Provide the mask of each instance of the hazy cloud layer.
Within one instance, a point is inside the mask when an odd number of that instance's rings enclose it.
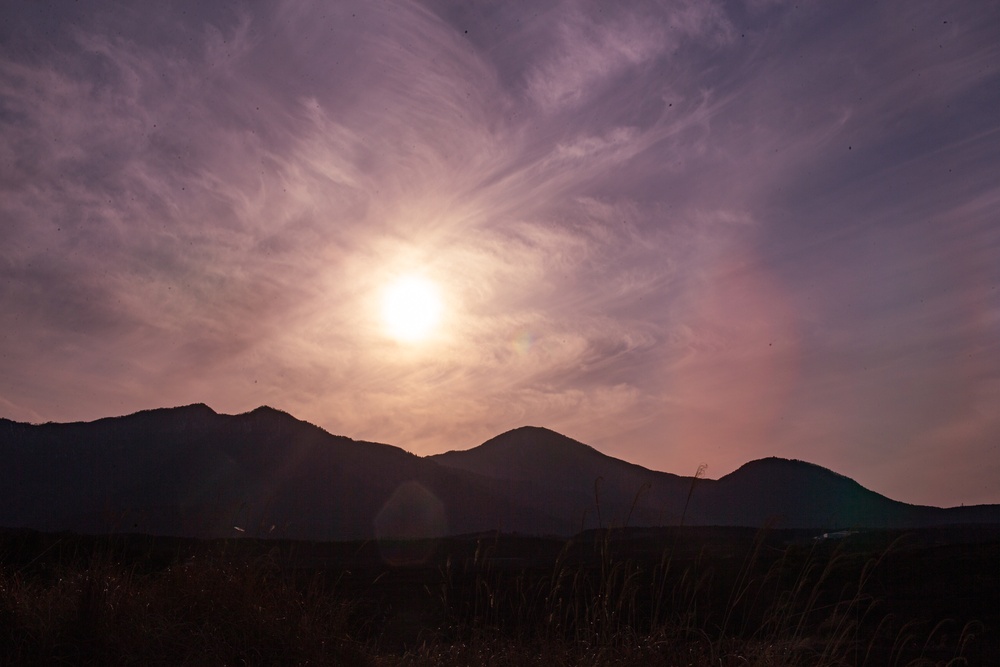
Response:
[[[648,2],[327,3],[291,1],[133,7],[130,3],[15,3],[0,9],[0,415],[26,421],[90,419],[164,405],[206,402],[218,411],[239,412],[267,403],[343,435],[393,443],[422,454],[472,446],[518,424],[544,425],[647,467],[690,475],[702,461],[718,477],[750,459],[776,454],[826,464],[895,499],[945,505],[1000,501],[1000,164],[1000,10],[983,3]],[[393,277],[419,271],[442,285],[447,315],[433,340],[409,347],[386,336],[378,316],[379,292]]]

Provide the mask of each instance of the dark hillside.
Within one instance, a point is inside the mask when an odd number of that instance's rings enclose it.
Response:
[[[935,525],[1000,522],[1000,507],[983,508],[979,511],[959,511],[907,504],[891,499],[865,488],[852,479],[811,463],[772,457],[750,462],[721,479],[700,481],[691,503],[691,515],[694,520],[724,525],[747,525],[762,526],[769,523],[786,528],[912,528]]]
[[[861,528],[910,528],[946,524],[1000,523],[1000,505],[944,509],[907,505],[880,495],[843,476],[813,464],[773,458],[754,461],[716,481],[653,471],[606,455],[582,443],[544,428],[526,427],[504,433],[472,449],[422,458],[395,447],[332,435],[318,427],[266,406],[241,415],[222,415],[200,404],[81,423],[31,425],[0,419],[0,526],[51,531],[126,532],[197,537],[255,536],[327,540],[430,537],[500,530],[533,535],[572,535],[586,529],[665,526],[687,525],[797,528],[822,531]]]
[[[500,435],[471,450],[446,452],[429,458],[440,464],[498,480],[497,488],[507,488],[532,506],[548,508],[551,514],[559,516],[569,533],[588,528],[631,525],[640,526],[672,524],[678,521],[691,482],[689,478],[650,470],[606,455],[589,446],[545,428],[522,427]]]
[[[317,539],[347,539],[375,537],[375,521],[394,492],[407,482],[421,485],[428,492],[422,496],[441,517],[422,517],[423,524],[401,525],[398,517],[388,524],[408,534],[489,530],[519,523],[540,531],[554,528],[543,515],[523,509],[495,496],[470,476],[451,471],[395,447],[338,437],[267,406],[239,416],[219,415],[203,404],[171,409],[154,410],[88,423],[28,425],[2,420],[0,426],[0,525],[86,532],[131,531],[155,534],[215,537],[237,534],[235,526],[250,534]]]

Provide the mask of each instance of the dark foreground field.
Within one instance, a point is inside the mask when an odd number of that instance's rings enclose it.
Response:
[[[570,541],[493,534],[415,543],[310,543],[245,539],[207,542],[142,536],[91,537],[11,531],[0,533],[0,665],[353,665],[1000,665],[1000,527],[966,527],[909,532],[868,532],[817,541],[810,532],[702,528],[618,531],[583,534]]]

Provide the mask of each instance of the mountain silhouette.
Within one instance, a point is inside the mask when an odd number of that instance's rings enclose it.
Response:
[[[516,429],[500,435],[471,450],[449,452],[428,457],[441,465],[470,472],[496,480],[498,488],[506,488],[524,502],[534,507],[542,508],[559,519],[566,532],[598,527],[667,525],[677,523],[683,503],[691,485],[691,478],[655,471],[608,456],[591,447],[548,429],[528,426]]]
[[[239,534],[320,540],[427,537],[497,530],[528,534],[569,535],[588,528],[634,526],[685,525],[764,526],[826,530],[853,528],[900,528],[957,523],[1000,523],[1000,505],[944,509],[904,504],[880,495],[839,474],[806,462],[772,458],[752,462],[716,481],[653,471],[612,457],[548,429],[523,426],[470,449],[421,458],[394,446],[341,437],[266,406],[240,415],[220,415],[202,403],[184,407],[157,409],[92,422],[29,424],[0,419],[0,526],[54,531],[131,532],[198,537],[223,537]]]
[[[1000,523],[1000,505],[982,505],[946,509],[909,504],[890,499],[866,488],[850,478],[814,464],[802,461],[772,457],[749,462],[718,480],[699,480],[699,490],[692,502],[692,510],[696,517],[700,511],[714,512],[717,519],[725,509],[728,522],[717,525],[760,525],[773,520],[778,526],[801,527],[914,528],[924,526],[969,523]]]
[[[88,532],[129,531],[200,537],[230,536],[238,528],[245,533],[307,539],[363,539],[377,537],[377,520],[394,512],[388,502],[403,484],[417,485],[427,493],[415,497],[440,501],[443,521],[433,521],[426,531],[405,530],[398,536],[413,537],[509,528],[524,524],[542,533],[557,527],[543,515],[496,496],[472,475],[460,474],[392,446],[359,441],[329,433],[267,406],[238,416],[221,415],[201,404],[178,408],[153,410],[87,423],[27,425],[0,419],[0,526]]]
[[[865,527],[876,528],[904,528],[953,523],[1000,523],[1000,505],[945,509],[905,504],[870,491],[851,479],[812,463],[771,457],[750,462],[718,480],[698,479],[651,470],[604,455],[588,446],[545,428],[524,427],[502,434],[471,450],[450,452],[428,457],[444,465],[493,478],[533,506],[545,509],[568,527],[575,519],[577,528],[677,525],[699,525],[804,528]]]

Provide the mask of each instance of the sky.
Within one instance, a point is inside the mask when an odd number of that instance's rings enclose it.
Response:
[[[896,500],[942,506],[1000,502],[1000,6],[997,2],[708,0],[645,2],[476,0],[419,2],[278,0],[265,2],[18,2],[0,6],[0,416],[26,422],[77,421],[200,402],[229,414],[267,404],[341,435],[396,445],[420,455],[469,448],[521,424],[549,427],[614,456],[657,470],[719,478],[752,459],[778,455],[822,464]],[[394,336],[384,319],[385,290],[399,280],[419,280],[436,290],[439,317],[417,341]]]

